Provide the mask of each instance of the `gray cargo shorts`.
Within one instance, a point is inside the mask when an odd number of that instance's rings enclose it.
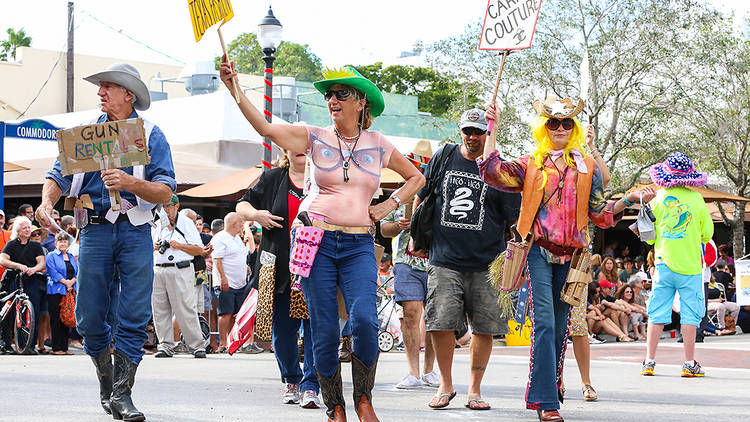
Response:
[[[497,301],[498,297],[495,289],[490,286],[488,278],[488,271],[474,272],[461,272],[429,264],[428,271],[427,295],[425,307],[427,331],[453,331],[460,330],[462,319],[468,316],[473,332],[479,334],[497,335],[506,334],[508,330],[507,318],[503,318]]]

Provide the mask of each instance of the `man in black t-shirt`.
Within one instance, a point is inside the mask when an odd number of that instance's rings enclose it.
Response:
[[[454,331],[459,330],[468,316],[472,329],[472,345],[470,381],[467,406],[473,409],[488,409],[490,405],[481,398],[480,386],[492,348],[492,336],[508,333],[507,319],[502,317],[497,301],[497,293],[490,285],[488,279],[488,267],[495,257],[505,249],[505,234],[506,221],[516,221],[521,195],[505,193],[492,189],[481,180],[476,160],[482,153],[487,136],[487,123],[482,110],[472,109],[463,113],[460,124],[463,143],[459,146],[452,144],[445,145],[430,161],[425,173],[426,183],[415,201],[415,207],[431,192],[437,192],[428,270],[427,297],[425,306],[426,328],[431,334],[441,376],[441,384],[437,394],[428,405],[433,408],[446,407],[455,394],[452,382],[452,361],[455,342]],[[445,162],[443,174],[437,174],[442,162]]]
[[[726,291],[734,281],[733,277],[728,271],[726,261],[722,259],[718,259],[715,264],[716,270],[713,274],[716,281],[724,286],[725,290]]]

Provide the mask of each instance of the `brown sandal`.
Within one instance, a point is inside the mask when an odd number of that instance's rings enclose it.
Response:
[[[597,400],[598,396],[596,392],[593,387],[589,384],[585,384],[582,389],[583,396],[585,401],[589,401],[592,402]]]

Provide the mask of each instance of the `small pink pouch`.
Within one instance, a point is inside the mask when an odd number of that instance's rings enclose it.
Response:
[[[312,226],[304,226],[292,229],[292,242],[293,246],[290,255],[289,265],[290,273],[304,277],[309,277],[310,271],[323,236],[324,230],[320,228]]]

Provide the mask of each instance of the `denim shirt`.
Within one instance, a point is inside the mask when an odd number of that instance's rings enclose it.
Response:
[[[47,283],[47,294],[66,294],[67,290],[66,286],[62,284],[59,280],[67,278],[67,271],[64,258],[60,250],[55,249],[54,251],[49,253],[46,257]],[[72,254],[68,253],[69,260],[75,271],[74,277],[78,278],[78,264],[76,258]],[[78,291],[78,285],[76,282],[74,285],[75,290]]]
[[[162,183],[170,187],[172,192],[176,192],[176,182],[170,147],[163,132],[155,125],[148,140],[150,163],[145,166],[144,179],[148,181]],[[85,173],[79,195],[89,194],[94,205],[94,214],[104,216],[110,208],[109,194],[103,182],[99,171]],[[52,170],[46,173],[45,179],[53,179],[65,195],[69,191],[72,183],[73,175],[62,176],[60,162],[56,160]],[[135,195],[128,191],[121,191],[121,198],[136,206],[136,200]],[[96,122],[101,123],[109,120],[107,114],[103,114]],[[130,175],[133,175],[133,166],[120,169]],[[135,118],[139,117],[134,110],[129,118]]]

